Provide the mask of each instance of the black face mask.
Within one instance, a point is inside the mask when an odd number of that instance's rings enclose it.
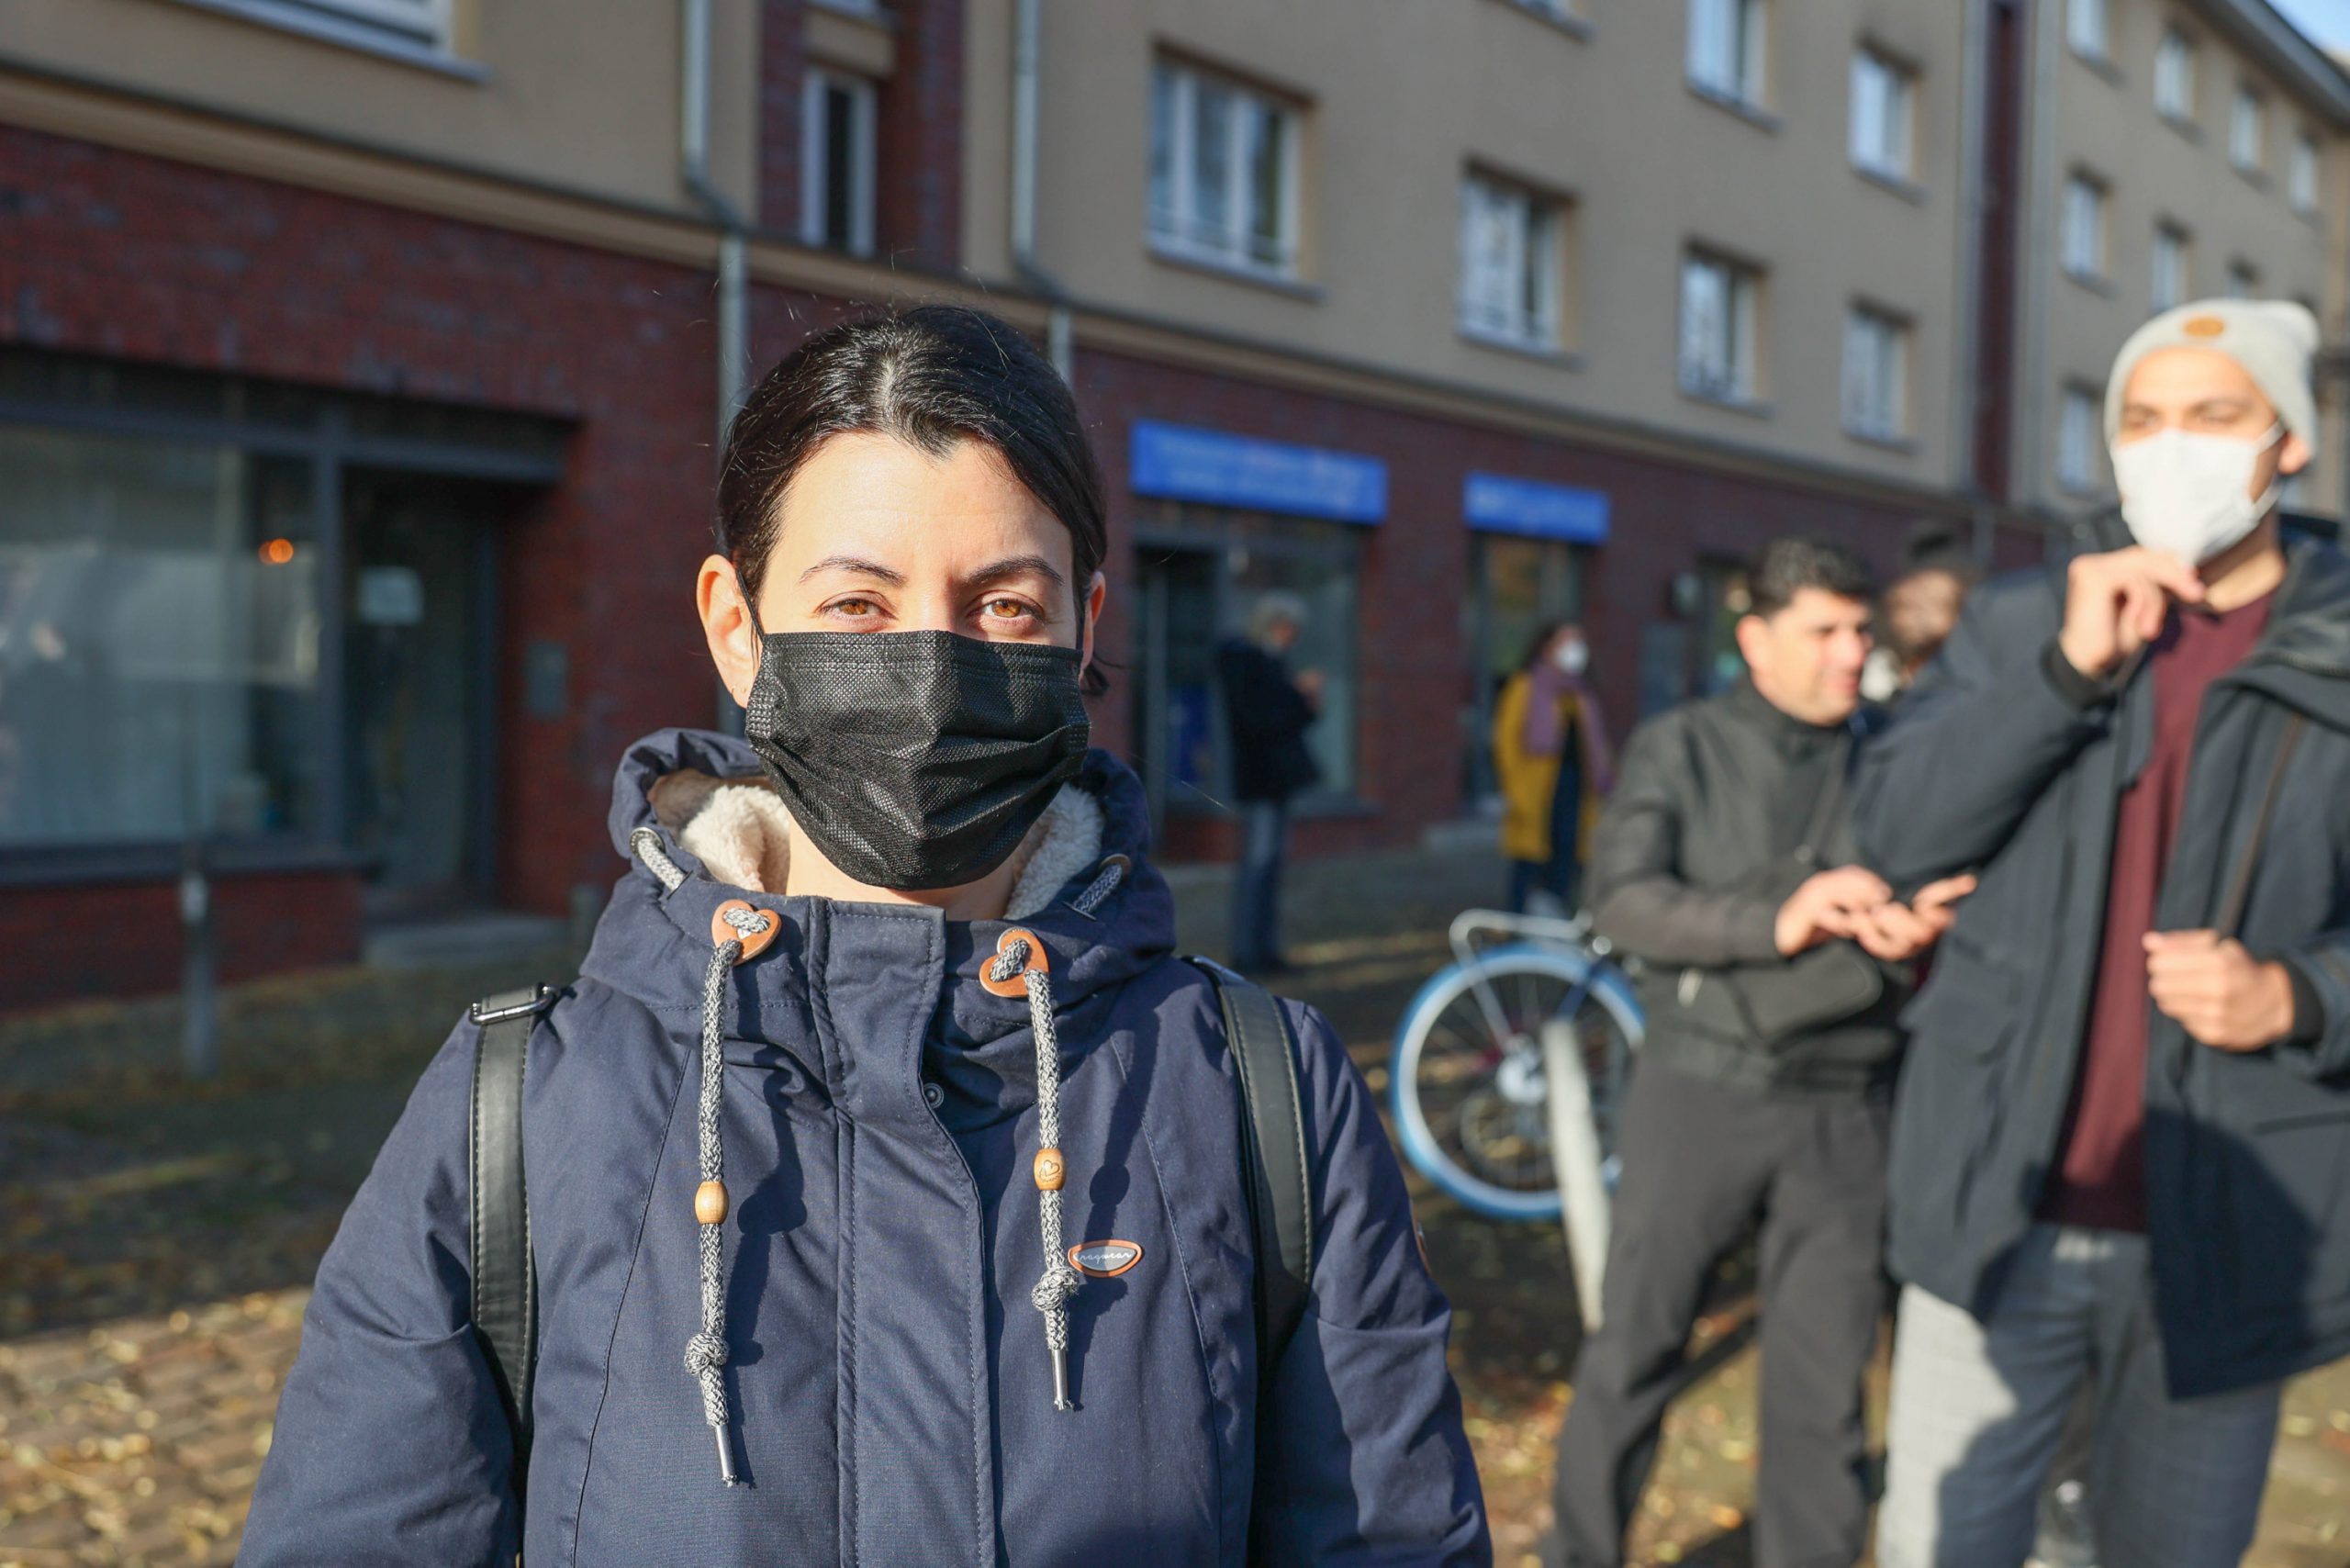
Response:
[[[867,886],[910,890],[959,886],[981,879],[1010,856],[1081,762],[1090,740],[1076,649],[982,640],[935,631],[880,633],[795,633],[766,634],[747,710],[746,734],[801,829],[835,868]]]

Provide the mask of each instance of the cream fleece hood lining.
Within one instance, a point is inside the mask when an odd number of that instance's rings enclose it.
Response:
[[[755,891],[780,894],[788,885],[790,817],[783,800],[764,777],[721,778],[698,770],[683,769],[663,776],[651,786],[647,798],[656,819],[718,881]],[[1091,871],[1100,860],[1105,823],[1101,802],[1073,782],[1059,790],[1011,858],[1018,868],[1004,919],[1026,919],[1042,913],[1069,880]]]

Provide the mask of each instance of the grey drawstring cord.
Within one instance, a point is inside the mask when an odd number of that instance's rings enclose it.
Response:
[[[1059,1089],[1060,1072],[1051,981],[1044,966],[1028,963],[1035,951],[1027,936],[1010,937],[988,967],[987,977],[1002,985],[1020,975],[1028,1000],[1036,1061],[1039,1148],[1035,1168],[1039,1198],[1044,1269],[1032,1292],[1031,1302],[1044,1316],[1046,1339],[1053,1361],[1055,1409],[1070,1411],[1067,1379],[1068,1300],[1080,1288],[1081,1277],[1064,1256],[1061,1191],[1066,1167],[1060,1152]]]
[[[723,1225],[729,1206],[724,1186],[720,1108],[723,1077],[722,1037],[726,976],[747,951],[764,948],[762,938],[776,927],[777,915],[734,900],[719,909],[713,930],[734,934],[715,943],[705,976],[701,1007],[700,1080],[697,1113],[698,1148],[700,1182],[695,1200],[699,1251],[700,1328],[687,1343],[683,1363],[699,1383],[706,1423],[713,1429],[722,1484],[731,1487],[738,1484],[729,1437],[730,1407],[722,1370],[727,1362]],[[631,846],[668,893],[677,891],[685,875],[665,851],[655,830],[641,827],[631,835]]]

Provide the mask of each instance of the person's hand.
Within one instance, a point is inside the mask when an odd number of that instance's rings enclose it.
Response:
[[[1878,876],[1856,865],[1814,873],[1780,907],[1774,927],[1775,945],[1782,955],[1792,958],[1828,939],[1856,935],[1863,914],[1889,901],[1891,890]]]
[[[2169,553],[2135,546],[2115,552],[2076,557],[2070,565],[2063,625],[2059,634],[2059,649],[2075,670],[2090,678],[2103,678],[2159,635],[2172,601],[2200,603],[2205,587],[2190,566]]]
[[[1889,900],[1861,915],[1853,938],[1872,956],[1886,962],[1900,962],[1915,957],[1937,942],[1955,920],[1955,904],[1974,890],[1977,882],[1973,875],[1960,875],[1926,885],[1906,904]]]
[[[1292,678],[1293,684],[1299,692],[1310,702],[1318,705],[1322,699],[1325,688],[1325,678],[1319,669],[1308,669],[1298,672]]]
[[[2144,938],[2151,998],[2158,1009],[2182,1025],[2194,1038],[2207,1046],[2233,1052],[2255,1052],[2289,1035],[2294,1022],[2294,999],[2290,978],[2282,962],[2255,960],[2237,940],[2221,940],[2213,930],[2148,934]]]

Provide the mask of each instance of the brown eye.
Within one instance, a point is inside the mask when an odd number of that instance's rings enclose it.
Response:
[[[982,608],[983,618],[1002,621],[1025,619],[1030,613],[1027,606],[1020,600],[1010,599],[998,599],[987,602]]]

